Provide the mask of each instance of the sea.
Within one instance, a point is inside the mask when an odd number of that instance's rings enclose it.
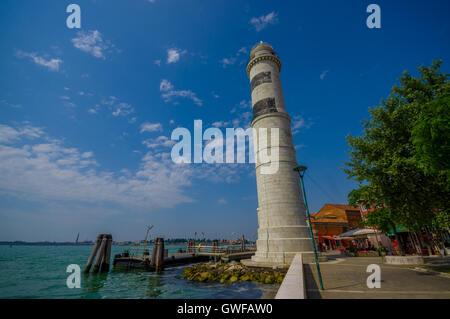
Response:
[[[108,273],[96,274],[81,274],[81,288],[68,288],[66,282],[71,273],[66,272],[69,265],[76,264],[80,266],[82,272],[92,249],[92,245],[73,245],[69,246],[47,245],[0,245],[0,299],[30,298],[63,299],[133,299],[162,298],[171,299],[175,298],[188,299],[246,299],[273,298],[279,286],[278,284],[269,285],[247,282],[241,282],[230,284],[192,282],[182,278],[183,269],[191,265],[168,268],[159,273],[143,271],[127,271],[111,269]],[[113,245],[111,255],[111,265],[113,256],[129,248],[125,246],[117,246]],[[169,253],[173,253],[186,246],[168,245]]]

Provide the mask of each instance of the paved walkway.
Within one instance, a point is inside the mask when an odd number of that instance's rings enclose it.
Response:
[[[381,257],[352,257],[328,256],[330,260],[326,262],[321,262],[320,266],[325,290],[321,292],[318,288],[318,278],[315,264],[308,264],[304,265],[305,278],[308,298],[313,299],[321,298],[334,299],[383,298],[387,299],[398,298],[406,299],[415,298],[450,299],[450,276],[445,276],[437,274],[415,270],[415,266],[398,266],[383,264]],[[366,284],[367,277],[371,274],[366,272],[368,264],[378,264],[381,269],[381,288],[368,288]],[[437,264],[450,267],[450,258],[443,259],[438,257],[425,258],[426,265],[433,266]]]

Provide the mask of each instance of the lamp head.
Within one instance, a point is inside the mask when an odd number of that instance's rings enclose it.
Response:
[[[296,167],[293,170],[299,173],[302,178],[304,174],[307,168],[308,167],[300,165]]]

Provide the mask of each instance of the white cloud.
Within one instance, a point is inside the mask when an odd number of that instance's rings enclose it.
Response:
[[[246,47],[241,47],[234,56],[228,58],[224,58],[219,62],[221,63],[223,68],[226,68],[227,66],[234,65],[239,59],[240,61],[241,59],[240,64],[243,64],[246,60],[241,57],[242,54],[246,54],[245,55],[249,52],[248,51]]]
[[[89,158],[94,156],[92,155],[94,155],[92,151],[88,151],[90,152],[85,152],[81,154],[81,157],[84,158]]]
[[[81,31],[77,33],[77,37],[71,40],[75,48],[79,49],[84,52],[88,53],[97,58],[105,59],[105,52],[115,46],[108,41],[103,40],[102,34],[97,30],[91,31]]]
[[[160,84],[160,90],[161,92],[165,92],[173,90],[174,87],[173,86],[168,80],[164,79],[163,79]]]
[[[218,200],[218,204],[223,205],[227,203],[228,202],[224,199],[222,198]]]
[[[105,105],[110,105],[110,106],[114,104],[118,100],[117,97],[113,96],[111,96],[107,99],[103,99],[101,103]]]
[[[59,71],[60,63],[61,65],[64,61],[58,58],[45,58],[41,56],[38,56],[37,53],[29,53],[21,51],[17,51],[17,56],[22,58],[25,57],[29,58],[34,63],[45,67],[52,71]]]
[[[195,93],[189,90],[174,90],[174,86],[167,80],[163,79],[160,84],[160,91],[163,92],[161,96],[164,100],[167,103],[173,99],[175,97],[179,97],[191,99],[193,102],[199,106],[202,106],[203,102],[202,100],[197,97]]]
[[[236,60],[237,59],[233,57],[231,58],[223,58],[220,62],[224,68],[230,65],[231,65],[235,64]]]
[[[2,104],[12,108],[22,108],[22,105],[18,104],[14,104],[7,102],[9,101],[4,100],[0,100],[0,104]]]
[[[161,66],[161,60],[159,59],[157,60],[155,60],[154,63],[155,64],[159,66]]]
[[[25,137],[31,139],[37,138],[41,137],[44,133],[42,128],[37,127],[33,127],[29,125],[25,125],[18,129],[5,125],[0,124],[0,143],[8,144],[14,142],[18,141],[21,137]]]
[[[142,158],[139,168],[129,176],[106,171],[99,171],[92,152],[81,152],[75,148],[64,147],[60,141],[55,141],[22,145],[17,132],[22,132],[23,137],[32,131],[42,133],[42,129],[29,127],[15,128],[5,125],[1,125],[0,130],[2,136],[9,132],[8,142],[13,135],[17,145],[5,145],[1,139],[0,149],[0,192],[28,200],[40,200],[46,202],[50,200],[65,200],[87,202],[107,202],[123,204],[127,206],[162,207],[172,207],[178,204],[193,201],[190,197],[184,194],[183,187],[191,184],[190,176],[194,173],[185,165],[173,163],[167,153],[155,155],[148,153]]]
[[[195,201],[187,190],[195,181],[202,180],[217,183],[237,183],[245,170],[253,172],[253,166],[241,164],[214,165],[210,164],[191,165],[187,164],[176,164],[171,160],[170,153],[157,153],[147,152],[142,158],[137,169],[119,169],[115,172],[104,170],[97,162],[92,151],[82,151],[76,148],[65,146],[62,141],[50,138],[43,129],[26,124],[16,126],[0,125],[0,185],[0,192],[12,198],[17,198],[22,201],[38,201],[49,205],[62,201],[68,201],[81,205],[86,205],[106,203],[118,204],[127,209],[134,207],[142,207],[149,209],[160,207],[173,207],[180,204]],[[154,147],[149,143],[150,150],[159,146],[167,147],[174,142],[161,135],[154,142],[159,144]]]
[[[100,106],[101,105],[97,104],[96,105],[88,110],[88,113],[93,114],[98,114],[99,108],[100,110]]]
[[[171,140],[165,136],[159,136],[158,138],[152,139],[148,139],[142,142],[145,145],[149,148],[165,147],[169,147],[173,146],[176,142],[172,140]]]
[[[308,123],[302,116],[298,115],[292,118],[292,134],[294,135],[300,132],[300,129],[304,128],[307,129],[311,127],[314,123],[313,122],[309,120]]]
[[[114,116],[126,116],[131,114],[134,113],[134,109],[130,104],[124,103],[119,103],[114,106],[115,109],[113,113],[111,114]]]
[[[218,122],[213,122],[212,125],[213,126],[218,128],[227,127],[230,125],[230,122],[220,121],[216,121]]]
[[[329,71],[330,70],[327,70],[323,71],[320,75],[320,79],[323,80],[324,80],[324,79]]]
[[[250,22],[257,32],[261,31],[265,28],[270,24],[276,24],[278,21],[278,14],[274,12],[270,12],[269,14],[260,16],[261,17],[253,17],[250,21]]]
[[[167,64],[169,64],[178,62],[181,56],[182,55],[186,53],[186,49],[182,51],[176,48],[171,48],[167,50]]]
[[[146,122],[142,124],[141,125],[140,133],[149,132],[163,131],[162,130],[162,124],[160,123],[152,123]]]
[[[247,48],[246,47],[242,47],[238,50],[237,55],[243,54],[247,54],[248,52]]]

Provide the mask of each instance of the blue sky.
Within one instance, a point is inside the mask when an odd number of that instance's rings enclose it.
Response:
[[[0,8],[0,240],[73,240],[80,231],[80,239],[93,239],[98,233],[111,232],[116,240],[135,240],[144,237],[146,224],[155,224],[153,236],[184,237],[203,232],[209,237],[230,237],[232,232],[254,238],[257,227],[256,209],[257,205],[254,164],[194,164],[178,167],[170,159],[170,133],[177,127],[193,128],[194,120],[201,119],[204,127],[246,127],[250,118],[250,88],[245,69],[251,47],[261,40],[271,43],[283,63],[281,75],[287,112],[291,115],[298,162],[309,166],[306,184],[311,211],[316,212],[325,203],[346,203],[348,192],[355,186],[341,170],[347,157],[346,134],[361,135],[360,121],[368,116],[368,107],[378,105],[404,70],[414,73],[418,66],[442,57],[444,72],[449,72],[450,35],[449,2],[443,1],[263,1],[116,0],[40,1],[2,0]],[[81,29],[66,28],[66,6],[76,2],[81,8]],[[366,8],[371,2],[381,6],[381,29],[368,29]]]

